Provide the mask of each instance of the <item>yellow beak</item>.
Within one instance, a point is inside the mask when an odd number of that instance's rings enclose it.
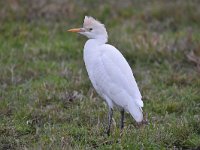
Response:
[[[80,28],[76,28],[67,30],[69,32],[82,32],[82,29]]]

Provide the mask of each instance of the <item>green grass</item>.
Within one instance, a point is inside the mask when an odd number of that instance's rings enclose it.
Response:
[[[43,9],[36,11],[32,8],[26,13],[29,2],[24,3],[16,12],[9,7],[8,3],[2,4],[2,10],[0,14],[0,108],[0,149],[175,149],[199,149],[200,143],[200,75],[196,66],[187,59],[187,54],[192,50],[199,58],[200,37],[199,20],[200,16],[198,1],[178,1],[174,2],[146,1],[130,1],[126,3],[110,1],[106,3],[96,2],[89,0],[83,0],[79,2],[75,1],[65,5],[51,1],[51,3],[63,10],[58,17],[55,11],[47,12]],[[143,96],[144,106],[144,113],[150,124],[138,128],[130,115],[125,115],[125,126],[122,136],[119,129],[120,113],[116,110],[114,114],[111,136],[106,136],[104,131],[107,126],[107,106],[96,94],[87,76],[82,58],[82,51],[86,38],[66,32],[68,28],[81,26],[84,14],[93,15],[105,23],[109,33],[109,42],[117,47],[126,58],[133,70]],[[50,16],[44,15],[48,12]],[[97,9],[90,9],[97,6]]]

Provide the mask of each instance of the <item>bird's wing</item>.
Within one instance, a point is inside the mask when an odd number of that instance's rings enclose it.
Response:
[[[116,91],[122,92],[120,91],[126,91],[137,105],[141,107],[143,107],[143,101],[141,100],[142,96],[141,95],[134,77],[131,69],[129,65],[121,53],[114,47],[108,44],[104,44],[98,48],[101,53],[100,58],[97,58],[100,60],[101,64],[101,66],[103,66],[104,73],[101,74],[104,75],[100,78],[105,78],[105,80],[110,81],[109,84],[113,86],[109,86]],[[103,84],[101,81],[97,84]],[[104,85],[102,86],[105,86],[105,82]]]

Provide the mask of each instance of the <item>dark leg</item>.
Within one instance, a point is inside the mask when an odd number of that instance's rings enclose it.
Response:
[[[120,129],[122,130],[124,127],[124,109],[122,109],[121,112],[121,122]]]
[[[110,134],[110,128],[111,126],[113,113],[113,109],[111,108],[109,108],[108,122],[108,126],[107,133],[108,137]]]

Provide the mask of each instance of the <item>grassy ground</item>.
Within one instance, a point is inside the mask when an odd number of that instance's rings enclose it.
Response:
[[[0,24],[0,149],[177,149],[196,149],[200,148],[200,72],[197,61],[191,61],[191,57],[200,57],[200,13],[199,9],[200,5],[198,1],[179,0],[175,1],[124,1],[103,3],[99,1],[86,0],[70,2],[66,1],[48,1],[20,1],[24,2],[19,4],[14,1],[1,2]],[[86,73],[82,57],[82,51],[86,38],[65,32],[67,28],[81,26],[85,14],[94,16],[105,23],[109,33],[109,42],[119,48],[128,61],[133,70],[143,96],[145,114],[150,123],[140,128],[135,127],[135,122],[128,113],[125,117],[126,121],[122,137],[119,130],[120,112],[114,111],[113,125],[110,138],[105,135],[104,131],[107,126],[107,106],[98,96],[93,89]]]

